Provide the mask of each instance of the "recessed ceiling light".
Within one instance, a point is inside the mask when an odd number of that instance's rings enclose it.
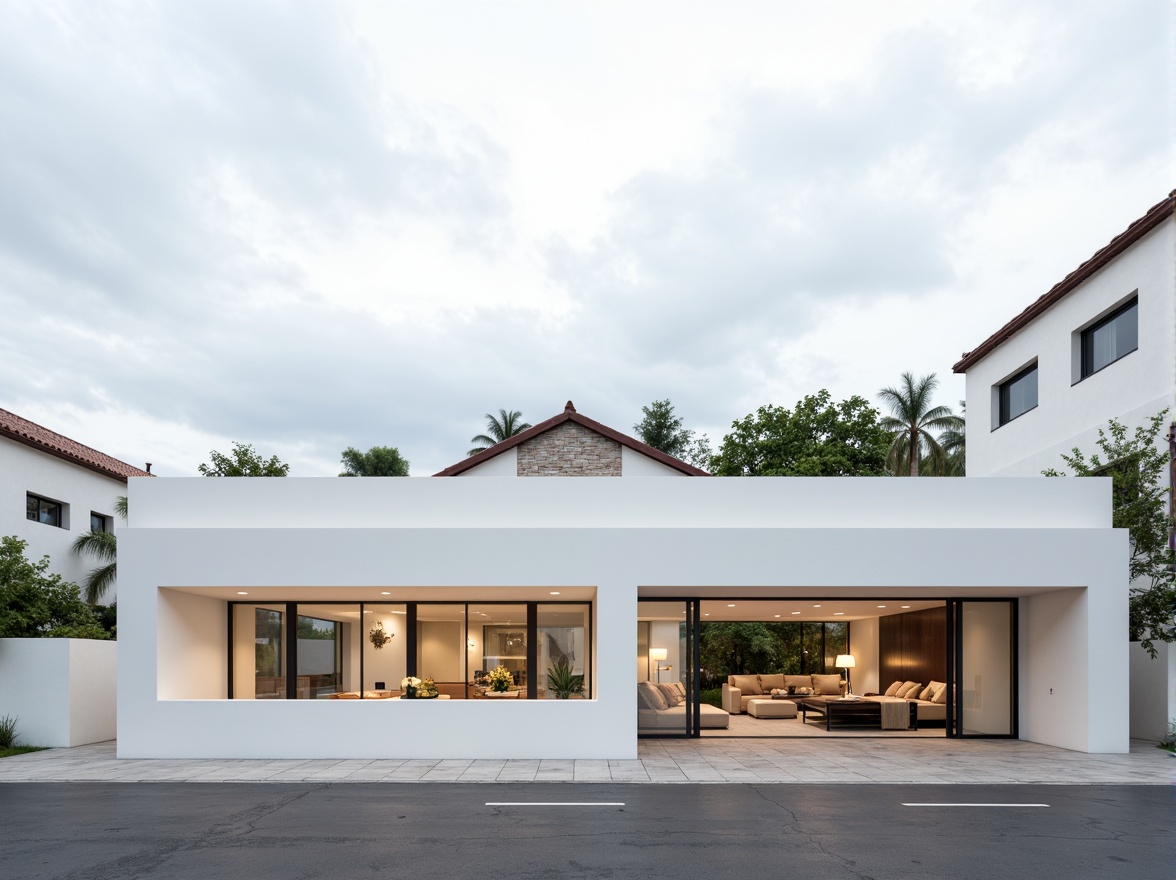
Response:
[[[776,618],[780,618],[781,616],[781,614],[775,614],[774,617]]]
[[[802,613],[799,611],[794,611],[790,613],[793,615],[797,615]]]
[[[730,603],[726,606],[730,608],[736,607],[737,606],[733,603]]]
[[[834,612],[834,616],[840,616],[844,615],[844,612]]]
[[[248,595],[247,591],[237,591],[237,595]]]
[[[384,591],[380,593],[382,594],[380,595],[388,596],[392,594],[388,591]]]
[[[710,616],[710,613],[704,613],[703,617],[704,616]]]
[[[560,592],[558,591],[551,591],[550,594],[551,595],[555,596],[560,595]]]
[[[815,604],[811,607],[818,608],[822,607],[821,604]]]
[[[904,609],[908,609],[912,607],[909,605],[901,605],[900,607]]]
[[[878,608],[885,608],[888,606],[884,605],[880,605],[882,604],[875,606]]]

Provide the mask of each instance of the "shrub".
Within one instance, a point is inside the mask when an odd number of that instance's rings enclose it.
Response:
[[[700,700],[702,703],[709,704],[718,708],[722,708],[721,697],[722,693],[721,688],[706,689],[700,690]]]
[[[9,749],[13,747],[16,741],[16,725],[19,718],[6,715],[0,718],[0,749]]]
[[[36,562],[29,561],[23,553],[28,543],[14,536],[0,537],[0,637],[32,638],[37,637],[105,639],[110,637],[91,607],[81,599],[78,586],[48,571],[49,561],[47,556]]]

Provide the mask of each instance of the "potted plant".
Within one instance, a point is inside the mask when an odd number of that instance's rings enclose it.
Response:
[[[514,679],[512,673],[502,665],[498,665],[488,673],[487,678],[491,691],[497,693],[506,693],[514,684]]]
[[[554,694],[556,699],[567,699],[573,694],[583,694],[584,674],[573,674],[567,663],[566,658],[561,658],[557,664],[548,670],[548,686]]]

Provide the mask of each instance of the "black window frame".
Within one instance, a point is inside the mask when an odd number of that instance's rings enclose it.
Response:
[[[106,533],[111,531],[112,518],[110,516],[91,511],[90,518],[90,532],[101,532]],[[101,528],[94,528],[96,518],[101,521]]]
[[[1139,299],[1136,295],[1104,317],[1082,330],[1080,336],[1080,358],[1079,381],[1084,380],[1098,373],[1139,349],[1139,318],[1138,313]],[[1095,333],[1122,318],[1131,310],[1135,310],[1135,347],[1118,354],[1115,358],[1096,368],[1094,366],[1094,357],[1093,342]]]
[[[61,528],[68,528],[66,521],[66,505],[62,502],[40,496],[31,492],[26,492],[26,520]],[[48,521],[42,519],[42,505],[51,505],[56,508],[56,515]],[[35,515],[30,515],[29,505],[32,500],[36,502]]]
[[[1036,360],[1016,374],[997,385],[997,394],[998,416],[996,427],[1000,427],[1037,408],[1039,404],[1039,384],[1035,378],[1035,382],[1038,386],[1035,390],[1035,401],[1033,405],[1013,415],[1010,414],[1010,390],[1013,385],[1033,374],[1037,374],[1039,365]]]

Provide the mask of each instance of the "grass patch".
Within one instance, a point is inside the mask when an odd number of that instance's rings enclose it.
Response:
[[[6,748],[0,748],[0,758],[2,758],[44,750],[48,747],[21,745],[17,745]]]

